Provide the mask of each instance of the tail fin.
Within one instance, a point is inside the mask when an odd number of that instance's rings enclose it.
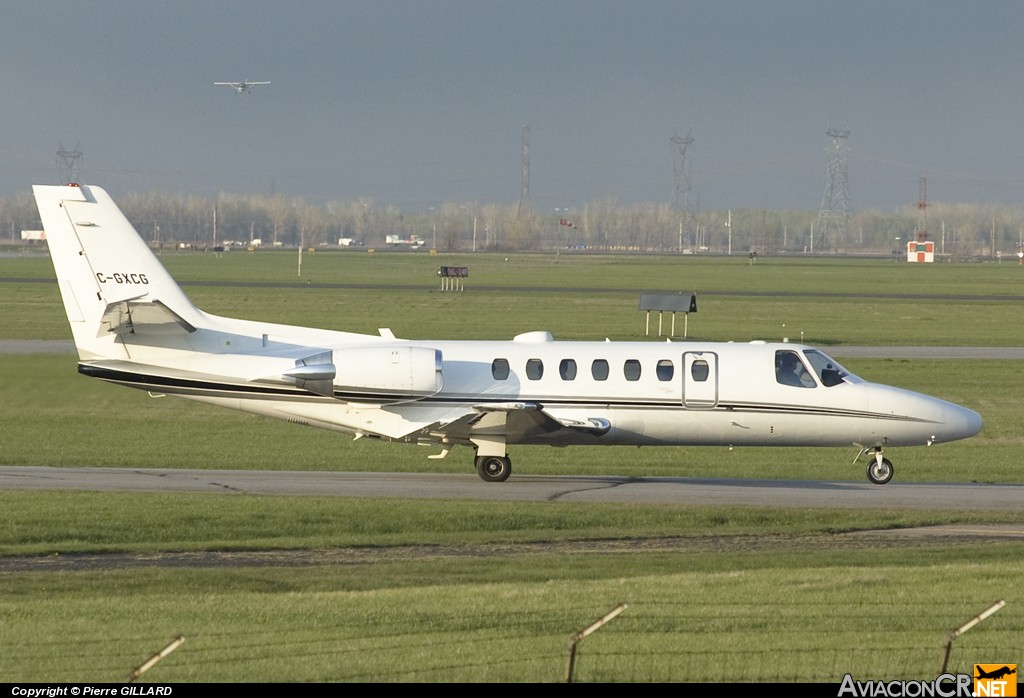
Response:
[[[192,333],[204,315],[193,305],[103,188],[80,185],[60,186],[35,185],[33,190],[66,311],[80,358],[84,360],[130,358],[123,337],[145,327],[147,333],[162,335]]]

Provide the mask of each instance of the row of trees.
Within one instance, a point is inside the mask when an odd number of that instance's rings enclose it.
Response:
[[[665,253],[756,254],[849,253],[893,254],[920,237],[923,228],[938,253],[958,258],[1017,254],[1024,236],[1024,214],[1020,207],[967,203],[931,203],[925,219],[915,205],[888,212],[866,210],[855,213],[843,225],[822,225],[817,211],[744,210],[709,211],[690,217],[666,204],[621,205],[613,199],[598,200],[576,209],[521,212],[518,206],[446,202],[425,212],[407,213],[365,198],[314,205],[296,197],[222,194],[216,198],[157,192],[127,195],[117,202],[142,235],[158,246],[185,244],[203,248],[233,241],[244,244],[257,239],[264,245],[337,245],[343,237],[361,246],[384,248],[386,236],[417,237],[439,251],[536,250],[576,249]],[[40,225],[33,200],[27,196],[0,200],[0,225],[7,224],[12,243],[20,240],[20,230],[37,230]]]

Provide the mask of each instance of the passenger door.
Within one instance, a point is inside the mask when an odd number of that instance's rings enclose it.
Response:
[[[717,354],[710,352],[684,352],[683,357],[682,385],[684,406],[691,408],[698,408],[709,409],[715,407],[718,401],[718,367]]]

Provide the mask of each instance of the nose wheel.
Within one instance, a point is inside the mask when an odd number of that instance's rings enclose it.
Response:
[[[883,457],[881,448],[877,447],[872,449],[864,449],[862,453],[869,453],[869,461],[867,467],[867,476],[870,482],[877,485],[882,485],[888,483],[892,478],[894,474],[894,468],[892,463],[888,459]]]

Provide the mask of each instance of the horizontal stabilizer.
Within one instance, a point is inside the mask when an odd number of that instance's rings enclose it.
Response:
[[[159,301],[142,301],[135,298],[108,303],[101,319],[98,337],[108,333],[146,335],[169,335],[195,332],[196,328]]]

